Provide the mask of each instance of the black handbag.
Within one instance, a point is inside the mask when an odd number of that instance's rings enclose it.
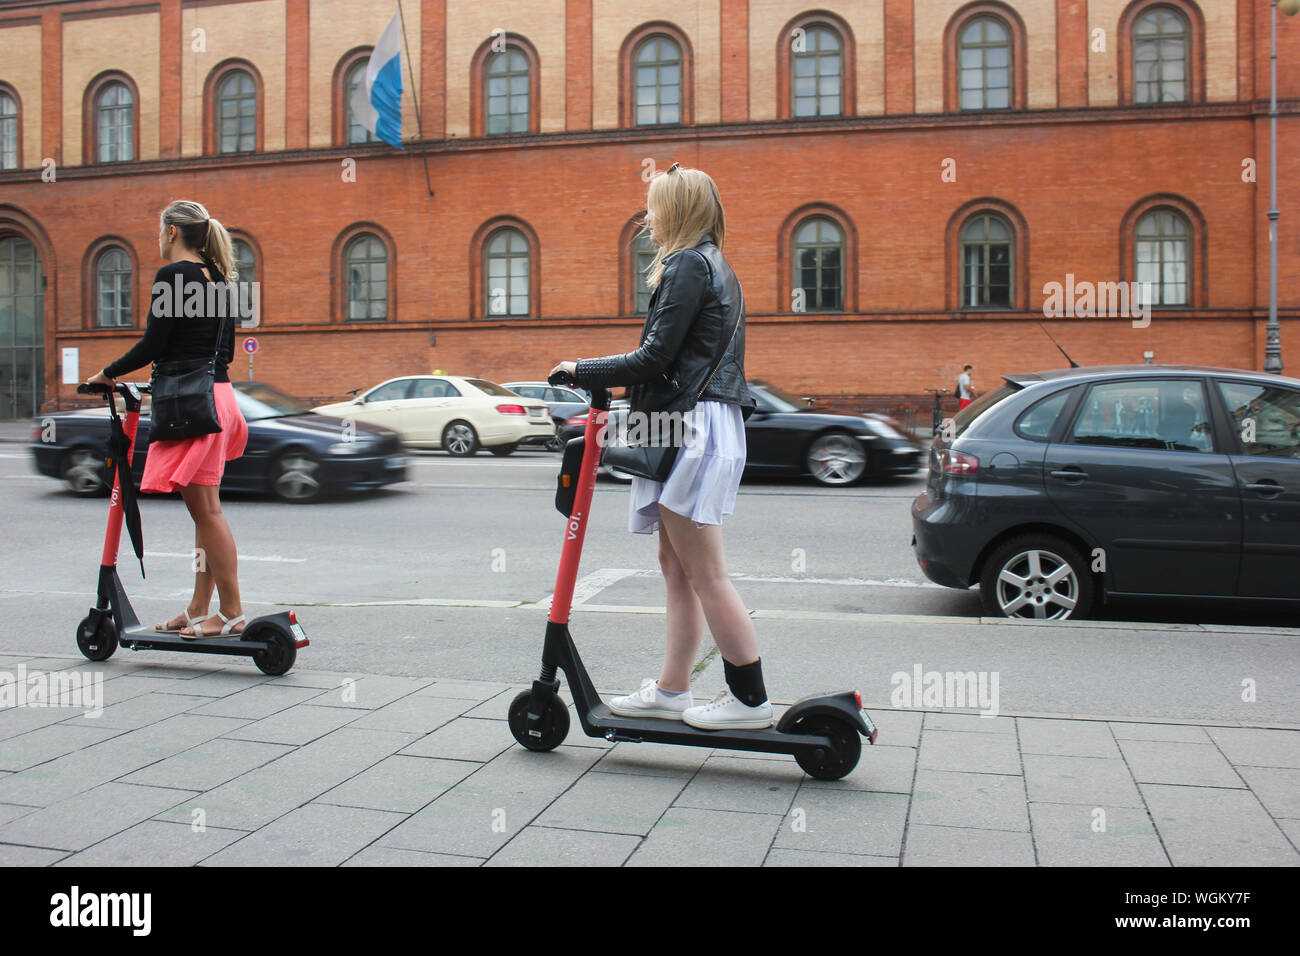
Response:
[[[191,438],[222,431],[216,408],[214,390],[217,359],[221,348],[225,325],[224,320],[218,323],[216,346],[211,359],[179,360],[155,363],[151,374],[152,395],[150,441],[165,441]]]
[[[611,438],[607,431],[601,459],[605,466],[625,473],[659,482],[665,481],[670,473],[680,448],[678,444],[652,443],[648,434],[645,441],[630,443]],[[722,349],[708,376],[694,398],[697,404],[717,371],[737,332],[744,310],[742,290],[739,310],[731,335]]]

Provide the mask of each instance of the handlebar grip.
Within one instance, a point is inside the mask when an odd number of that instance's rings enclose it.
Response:
[[[577,384],[573,376],[565,370],[561,370],[551,374],[548,378],[548,384],[555,386],[572,386]]]
[[[94,384],[82,383],[78,385],[76,390],[78,394],[105,394],[110,390],[110,386],[98,383]]]

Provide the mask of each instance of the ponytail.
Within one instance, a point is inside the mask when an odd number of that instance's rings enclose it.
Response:
[[[234,260],[233,246],[229,234],[222,224],[216,218],[208,218],[207,239],[205,247],[202,251],[204,258],[208,260],[209,265],[214,267],[218,274],[228,281],[232,281],[238,278],[237,266]]]

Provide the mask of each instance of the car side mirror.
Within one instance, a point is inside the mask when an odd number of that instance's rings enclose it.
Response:
[[[365,396],[357,395],[352,400],[351,404],[356,405],[363,405],[367,402],[364,397]]]

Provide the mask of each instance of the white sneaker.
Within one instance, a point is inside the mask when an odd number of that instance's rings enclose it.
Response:
[[[682,714],[682,718],[688,725],[701,729],[715,730],[736,729],[761,729],[771,726],[774,714],[769,700],[755,707],[745,705],[732,695],[729,689],[724,689],[710,703],[691,707]]]
[[[684,711],[695,704],[690,689],[674,697],[666,695],[660,690],[656,679],[650,678],[643,681],[638,691],[629,695],[612,698],[608,704],[610,710],[615,714],[626,717],[651,717],[680,720]]]

